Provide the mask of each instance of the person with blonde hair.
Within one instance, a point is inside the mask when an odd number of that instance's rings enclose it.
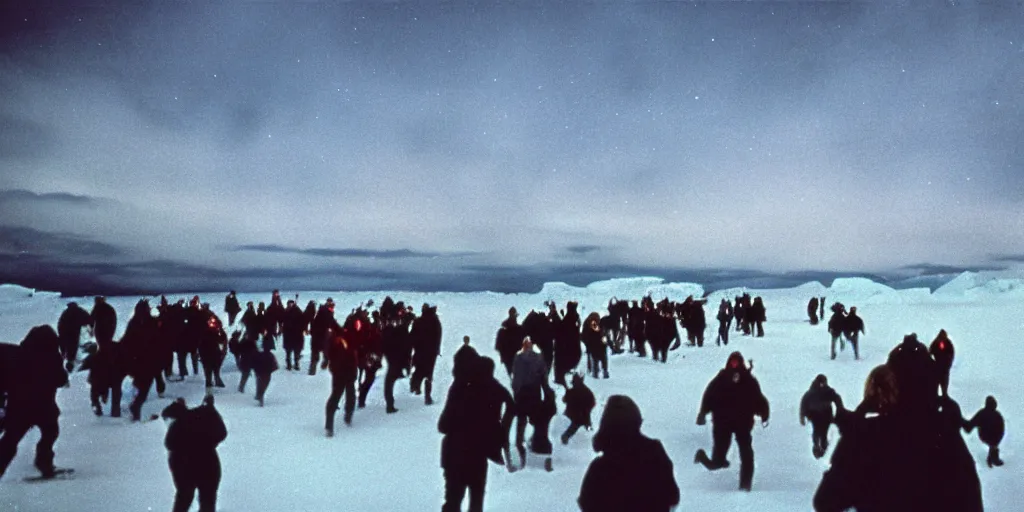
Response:
[[[939,406],[931,407],[925,398],[905,391],[899,368],[888,363],[876,367],[870,372],[865,383],[863,400],[854,412],[841,414],[837,421],[841,436],[832,455],[831,466],[824,474],[813,499],[814,510],[821,512],[861,511],[941,510],[951,512],[979,512],[983,509],[981,491],[976,469],[962,436],[949,434],[943,423],[943,413]]]

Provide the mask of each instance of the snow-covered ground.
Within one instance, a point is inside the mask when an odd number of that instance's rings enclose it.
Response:
[[[782,290],[748,290],[764,298],[768,317],[763,340],[734,335],[728,347],[714,347],[715,315],[720,298],[734,296],[738,289],[712,293],[707,309],[709,346],[676,350],[665,365],[630,355],[611,356],[609,380],[587,379],[600,403],[594,414],[595,424],[607,395],[628,394],[642,407],[645,434],[662,440],[673,460],[683,502],[679,510],[737,510],[782,511],[811,510],[811,498],[828,460],[812,458],[809,428],[798,425],[798,401],[816,374],[823,373],[851,407],[859,402],[865,376],[907,332],[915,332],[928,344],[941,327],[947,330],[957,349],[950,390],[968,416],[980,408],[986,395],[996,395],[1009,428],[1001,450],[1006,466],[993,470],[984,466],[986,448],[973,436],[967,441],[979,467],[986,508],[993,511],[1018,510],[1024,484],[1014,436],[1024,408],[1018,394],[1024,387],[1024,280],[965,274],[932,293],[926,289],[896,290],[862,279],[839,279],[828,289],[817,282]],[[324,406],[329,390],[329,374],[279,371],[269,387],[265,409],[255,406],[253,381],[245,395],[237,393],[238,375],[229,356],[224,375],[228,387],[215,391],[230,434],[219,450],[224,470],[217,508],[222,511],[427,511],[440,509],[443,489],[436,424],[450,380],[451,356],[465,334],[483,354],[492,355],[494,333],[511,305],[523,314],[531,308],[543,309],[544,300],[579,300],[583,314],[604,308],[609,297],[634,299],[650,290],[656,300],[666,296],[676,300],[702,292],[700,285],[663,283],[655,278],[601,282],[582,289],[551,283],[539,294],[451,293],[390,293],[418,309],[423,301],[437,305],[444,329],[443,354],[437,364],[434,407],[409,393],[404,379],[396,387],[398,414],[385,415],[380,374],[367,408],[356,412],[351,429],[341,426],[334,439],[323,436]],[[169,511],[174,492],[163,447],[164,423],[157,421],[132,425],[127,419],[97,418],[90,411],[85,374],[74,374],[70,389],[59,391],[61,435],[56,447],[58,465],[77,468],[74,480],[26,484],[21,477],[37,474],[31,463],[37,431],[30,432],[0,485],[0,511]],[[754,360],[754,372],[771,404],[772,418],[768,428],[754,427],[756,470],[752,494],[738,492],[738,465],[712,474],[693,464],[694,450],[711,447],[710,428],[694,425],[701,392],[733,349]],[[593,432],[582,431],[565,447],[556,441],[569,422],[560,413],[552,425],[555,472],[546,474],[538,459],[531,460],[527,470],[511,474],[492,464],[488,477],[486,510],[572,511],[585,469],[594,456],[589,443]],[[0,286],[0,339],[17,343],[32,325],[55,322],[68,299],[11,286]],[[849,350],[830,362],[826,326],[810,326],[805,316],[806,302],[816,295],[857,307],[867,326],[858,362]],[[197,406],[204,392],[202,378],[192,375],[183,383],[170,383],[165,400],[152,394],[143,414],[157,413],[177,395]],[[334,297],[340,315],[369,298],[381,301],[386,292],[344,293],[300,292],[300,303]],[[137,296],[108,298],[119,313],[119,336]],[[220,314],[223,294],[201,296]],[[240,300],[270,301],[268,294],[240,295]],[[91,300],[78,301],[91,310]]]

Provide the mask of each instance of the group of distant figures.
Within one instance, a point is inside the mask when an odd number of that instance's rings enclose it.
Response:
[[[174,512],[187,511],[198,490],[201,511],[214,510],[221,475],[217,447],[228,434],[214,404],[212,389],[223,386],[219,366],[228,353],[236,355],[242,392],[250,371],[256,371],[259,404],[269,383],[252,354],[272,354],[277,336],[284,337],[289,368],[298,369],[305,337],[308,333],[313,354],[309,373],[315,374],[319,357],[331,374],[331,393],[325,409],[327,435],[333,435],[333,417],[344,395],[344,423],[351,425],[356,402],[363,407],[374,375],[387,362],[385,389],[387,412],[395,413],[393,387],[396,380],[410,376],[410,391],[415,394],[425,385],[428,406],[435,359],[440,353],[441,327],[435,309],[425,304],[421,316],[389,298],[375,311],[359,306],[342,322],[335,321],[331,299],[308,316],[291,301],[273,322],[264,314],[242,319],[243,329],[228,337],[219,318],[195,297],[189,305],[162,302],[155,317],[145,301],[139,301],[119,343],[113,340],[116,312],[100,297],[89,314],[72,302],[55,330],[47,324],[33,328],[20,345],[0,345],[0,404],[5,414],[0,419],[0,476],[5,472],[22,437],[34,426],[42,431],[34,462],[45,479],[59,474],[52,449],[59,433],[56,395],[75,366],[78,340],[69,326],[88,327],[96,340],[81,365],[89,369],[94,407],[111,397],[119,403],[120,379],[131,375],[137,392],[128,411],[138,421],[148,387],[155,382],[162,394],[176,352],[182,378],[187,374],[186,357],[196,351],[203,366],[209,393],[201,406],[191,409],[179,398],[158,415],[170,422],[165,441],[176,492]],[[575,301],[561,311],[551,302],[546,316],[532,310],[520,326],[514,308],[499,330],[495,348],[510,379],[511,392],[494,377],[495,363],[470,345],[468,336],[453,356],[453,379],[437,428],[444,437],[441,457],[446,483],[443,511],[457,511],[468,490],[471,511],[482,510],[488,460],[508,465],[510,472],[525,468],[527,459],[526,427],[533,427],[528,450],[543,457],[545,470],[552,471],[549,425],[558,410],[557,392],[548,379],[564,387],[562,401],[571,424],[559,439],[566,445],[582,427],[589,429],[596,398],[577,369],[586,349],[589,376],[608,378],[607,351],[624,352],[622,339],[630,339],[630,350],[644,356],[648,345],[656,360],[665,362],[665,353],[681,345],[674,323],[679,319],[691,345],[702,346],[703,299],[690,298],[679,304],[645,298],[626,309],[623,301],[611,300],[607,317],[594,312],[581,322]],[[989,446],[988,467],[1003,465],[998,449],[1005,429],[994,396],[968,421],[947,393],[955,349],[944,329],[927,348],[910,334],[889,355],[888,362],[869,372],[862,402],[851,412],[821,374],[800,401],[800,421],[812,423],[812,455],[820,459],[828,450],[828,428],[835,423],[841,436],[813,500],[816,510],[981,510],[980,481],[961,432],[978,429],[981,440]],[[629,397],[609,396],[592,443],[599,456],[592,462],[582,482],[578,501],[581,511],[630,510],[668,510],[681,501],[671,459],[660,442],[641,434],[641,411]],[[768,425],[769,406],[749,363],[736,351],[706,387],[698,408],[698,426],[712,416],[712,451],[697,450],[693,460],[712,471],[730,467],[727,454],[734,439],[740,451],[739,489],[751,491],[754,472],[752,433],[756,417]],[[858,358],[857,335],[865,331],[855,309],[835,303],[829,323],[834,360],[836,341],[851,343]],[[721,303],[718,320],[737,318],[736,309],[744,310],[740,331],[763,337],[764,306],[759,297]],[[514,420],[519,464],[512,464],[509,438]],[[807,306],[813,324],[823,312],[823,299]]]

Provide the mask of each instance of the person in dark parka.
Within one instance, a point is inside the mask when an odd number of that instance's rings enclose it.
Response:
[[[712,415],[713,429],[713,443],[712,456],[709,458],[703,449],[698,450],[695,457],[695,462],[700,463],[710,470],[725,468],[729,466],[726,457],[734,435],[740,452],[740,490],[750,491],[754,472],[754,457],[751,434],[754,424],[754,416],[761,416],[763,426],[767,426],[769,415],[769,403],[762,393],[757,379],[753,377],[740,352],[733,352],[729,357],[725,368],[718,373],[705,390],[697,420],[697,425],[704,425],[707,413]]]
[[[0,387],[8,392],[3,435],[0,439],[0,478],[4,474],[17,452],[17,446],[30,429],[37,426],[40,430],[40,437],[36,446],[35,465],[44,477],[52,477],[55,471],[53,447],[59,435],[59,418],[60,410],[56,402],[56,391],[68,383],[68,377],[59,348],[59,338],[54,329],[46,324],[31,329],[18,347],[5,345],[2,355],[5,359],[0,362],[5,368],[0,377],[5,381]]]
[[[241,311],[241,308],[235,291],[231,290],[225,298],[224,312],[228,315],[229,327],[233,327],[237,316]]]
[[[310,364],[308,372],[309,375],[315,375],[317,366],[320,362],[320,355],[328,342],[328,332],[332,326],[336,323],[334,312],[335,306],[332,298],[328,298],[324,305],[320,306],[311,324],[310,331]]]
[[[942,328],[929,347],[929,352],[935,362],[935,365],[938,381],[942,396],[947,396],[950,373],[955,354],[954,347],[945,330]]]
[[[60,350],[66,362],[65,370],[71,372],[74,368],[79,348],[82,328],[90,325],[92,321],[90,314],[82,308],[75,302],[70,302],[58,319],[57,330],[60,342]]]
[[[106,346],[112,344],[117,324],[117,314],[113,307],[108,304],[105,297],[101,296],[94,297],[94,306],[90,316],[93,333],[101,351]]]
[[[358,368],[360,339],[365,328],[362,324],[362,320],[356,319],[350,328],[341,328],[336,322],[325,334],[329,341],[324,352],[328,363],[331,376],[331,393],[326,403],[325,418],[325,429],[327,437],[332,437],[334,433],[335,414],[339,407],[340,401],[343,395],[345,399],[343,420],[346,425],[351,425],[356,403],[356,383]]]
[[[819,297],[812,297],[809,302],[807,306],[807,312],[809,319],[811,325],[817,325],[819,322],[818,314],[819,308]]]
[[[286,359],[286,370],[299,370],[299,365],[305,342],[305,333],[309,327],[302,309],[300,309],[294,300],[289,300],[282,319],[282,344],[285,351]]]
[[[733,318],[733,310],[729,301],[723,298],[720,304],[718,313],[716,318],[719,322],[718,334],[716,340],[716,345],[720,346],[723,344],[728,346],[730,325]]]
[[[800,424],[804,426],[809,419],[812,425],[812,452],[815,458],[821,458],[828,449],[828,432],[835,415],[833,404],[836,411],[843,411],[843,403],[841,398],[835,390],[829,386],[825,375],[819,374],[813,381],[809,390],[803,395],[800,405]]]
[[[746,319],[750,325],[750,329],[754,332],[755,337],[764,337],[764,331],[763,324],[766,320],[766,310],[761,297],[755,297],[752,304],[746,314]]]
[[[1005,433],[1005,425],[1003,417],[997,409],[997,400],[992,396],[987,396],[985,406],[963,425],[964,430],[969,433],[977,427],[980,440],[990,448],[986,462],[989,467],[1000,466],[1004,464],[1000,457],[999,450],[999,445]]]
[[[140,421],[142,407],[146,400],[153,384],[161,376],[163,362],[160,358],[159,343],[160,334],[157,319],[151,315],[151,308],[146,300],[140,300],[135,307],[133,315],[127,325],[119,345],[125,372],[132,377],[132,383],[136,390],[135,398],[129,406],[129,410],[132,421]]]
[[[420,394],[422,385],[426,405],[433,405],[432,390],[434,368],[437,358],[440,354],[442,335],[442,327],[435,308],[423,303],[420,317],[416,318],[413,322],[410,333],[413,351],[413,361],[414,371],[410,380],[411,391],[415,394]]]
[[[221,478],[221,466],[216,447],[227,438],[227,430],[222,418],[214,406],[214,395],[207,395],[202,405],[193,409],[188,409],[183,399],[179,399],[163,410],[162,417],[169,422],[164,444],[168,452],[168,463],[176,491],[172,512],[188,512],[197,492],[199,501],[199,512],[215,512],[218,488]]]
[[[612,395],[608,400],[601,418],[599,428],[593,439],[594,452],[603,454],[593,460],[585,473],[577,502],[582,512],[667,512],[680,502],[680,492],[674,476],[673,465],[661,442],[644,436],[641,432],[642,418],[638,407],[631,399],[623,395]]]
[[[482,512],[486,484],[488,459],[502,464],[502,447],[501,436],[503,425],[496,420],[495,411],[501,408],[503,399],[490,382],[494,378],[487,376],[482,358],[465,353],[463,364],[449,390],[445,405],[438,421],[438,431],[444,435],[441,445],[441,466],[444,472],[445,484],[444,502],[441,512],[459,512],[467,490],[469,494],[469,512]]]
[[[502,322],[501,326],[496,335],[495,348],[499,355],[499,359],[510,377],[512,374],[512,364],[525,336],[525,332],[522,326],[518,323],[517,318],[518,314],[515,308],[510,308],[508,312],[508,317]]]
[[[279,365],[273,353],[273,340],[272,335],[268,331],[263,340],[262,350],[253,355],[252,370],[255,376],[256,384],[256,390],[255,399],[260,407],[264,407],[264,402],[265,394],[270,384],[273,373],[279,369]]]
[[[527,425],[532,419],[541,415],[544,407],[544,394],[549,386],[546,368],[541,355],[533,349],[532,339],[527,338],[522,341],[522,350],[517,354],[514,362],[511,387],[516,406],[516,446],[520,456],[520,466],[524,467],[526,462],[525,431]]]
[[[205,384],[208,392],[214,387],[226,387],[220,375],[220,371],[227,352],[228,343],[227,336],[220,320],[214,313],[206,311],[206,325],[200,332],[198,348],[205,378]]]
[[[901,410],[905,410],[909,414],[914,414],[925,417],[938,408],[938,395],[937,391],[939,379],[935,362],[929,354],[926,346],[919,341],[915,332],[905,336],[902,342],[891,351],[888,357],[887,364],[894,374],[901,397]]]
[[[596,404],[596,400],[594,394],[584,382],[584,376],[575,373],[572,379],[572,387],[568,389],[563,397],[563,402],[566,404],[564,414],[570,421],[570,425],[560,438],[562,443],[567,445],[569,441],[581,427],[591,429],[591,413]]]
[[[555,327],[556,331],[555,340],[555,351],[553,363],[554,367],[554,382],[565,386],[565,375],[576,368],[582,359],[581,337],[581,321],[577,310],[578,303],[570,301],[567,305],[566,313]]]
[[[392,414],[400,411],[395,407],[394,388],[398,380],[406,377],[406,373],[411,361],[411,346],[408,325],[403,317],[403,313],[399,313],[386,322],[381,331],[381,340],[384,358],[387,363],[387,369],[385,374],[384,391],[386,413]]]
[[[923,412],[920,404],[906,403],[918,397],[903,392],[898,374],[886,363],[873,369],[866,382],[863,402],[851,413],[842,415],[836,420],[841,434],[832,456],[830,468],[824,474],[813,499],[813,506],[817,512],[836,512],[854,509],[860,512],[917,510],[941,510],[945,512],[979,512],[983,510],[981,489],[974,463],[962,437],[938,406]],[[957,407],[951,411],[958,416]]]
[[[602,375],[606,380],[609,376],[608,371],[608,359],[607,338],[600,326],[600,317],[595,313],[591,313],[587,318],[582,328],[580,339],[586,349],[588,357],[588,369],[595,379]]]
[[[839,303],[835,303],[831,308],[832,314],[827,324],[828,330],[831,337],[830,348],[830,356],[832,360],[836,359],[836,344],[839,343],[841,351],[845,349],[845,341],[843,334],[846,324],[846,315],[845,306]]]
[[[863,319],[857,315],[857,307],[851,307],[847,316],[843,324],[843,334],[845,338],[852,346],[854,353],[855,359],[859,359],[859,337],[865,330]]]

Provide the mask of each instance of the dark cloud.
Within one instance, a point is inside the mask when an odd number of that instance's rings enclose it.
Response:
[[[1024,254],[1006,254],[1002,255],[996,255],[991,258],[994,261],[1001,262],[1020,263],[1024,263]]]
[[[272,244],[254,244],[235,247],[233,250],[283,254],[289,254],[324,257],[388,259],[423,258],[434,258],[442,256],[459,256],[470,255],[473,253],[453,253],[423,252],[406,249],[381,250],[348,248],[344,249],[318,248],[298,248],[288,247]]]
[[[49,204],[62,203],[77,205],[96,205],[99,201],[97,198],[81,195],[59,192],[49,193],[38,193],[26,190],[16,189],[5,189],[0,191],[0,205],[10,202],[19,202]]]
[[[952,265],[943,265],[924,263],[901,267],[902,269],[914,271],[921,275],[926,275],[958,274],[965,272],[998,271],[1007,269],[1007,266],[991,265],[958,266]],[[1007,261],[1015,261],[1013,260],[1004,260]]]
[[[50,258],[57,257],[74,260],[116,257],[124,254],[124,250],[113,245],[86,239],[72,235],[56,233],[48,233],[30,228],[6,226],[0,225],[0,253],[11,255],[20,255],[35,258]]]
[[[567,252],[576,255],[586,255],[607,249],[605,247],[598,245],[593,245],[581,244],[579,245],[572,245],[565,248]]]

